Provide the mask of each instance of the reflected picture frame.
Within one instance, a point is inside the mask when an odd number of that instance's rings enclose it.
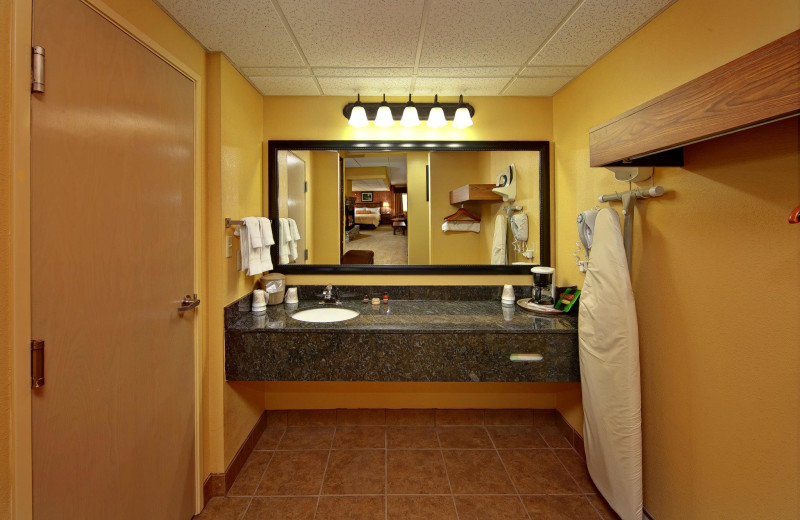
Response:
[[[373,202],[373,192],[361,192],[361,202]]]

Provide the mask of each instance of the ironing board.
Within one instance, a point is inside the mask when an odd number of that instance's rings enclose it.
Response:
[[[584,439],[588,470],[594,483],[611,506],[623,520],[642,520],[642,474],[641,401],[637,320],[628,267],[617,213],[607,208],[598,212],[594,228],[594,242],[592,246],[588,270],[582,292],[579,316],[579,348],[584,416]]]

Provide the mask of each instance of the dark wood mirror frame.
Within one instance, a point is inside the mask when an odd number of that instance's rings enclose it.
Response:
[[[268,175],[269,207],[268,216],[272,222],[274,237],[278,237],[278,154],[279,150],[346,151],[378,152],[395,151],[534,151],[540,153],[539,190],[539,224],[540,228],[539,265],[550,266],[550,198],[549,141],[347,141],[325,140],[268,140]],[[278,265],[277,248],[272,248],[273,271],[286,274],[506,274],[529,274],[531,265],[341,265],[337,264],[319,265]]]

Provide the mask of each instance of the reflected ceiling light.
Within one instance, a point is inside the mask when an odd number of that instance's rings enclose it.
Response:
[[[420,122],[415,104],[411,101],[411,94],[409,94],[409,99],[404,109],[400,124],[405,127],[410,127],[419,126]]]
[[[360,94],[358,94],[357,100],[353,107],[352,107],[348,123],[352,126],[359,128],[366,126],[369,124],[365,109],[360,100]]]
[[[455,114],[453,122],[453,127],[460,129],[462,129],[473,125],[469,110],[463,103],[463,95],[459,95],[459,103],[457,108]]]
[[[368,125],[370,120],[374,121],[375,125],[384,128],[392,127],[399,117],[400,125],[408,128],[419,125],[421,120],[426,120],[429,128],[440,128],[445,126],[448,121],[453,121],[453,127],[461,129],[472,125],[472,119],[475,111],[471,105],[463,101],[463,96],[459,97],[459,103],[440,103],[436,94],[433,103],[413,103],[410,94],[408,101],[404,103],[387,103],[385,93],[382,102],[362,103],[359,95],[356,102],[347,104],[343,109],[344,116],[352,126],[359,128]]]
[[[392,112],[390,106],[386,101],[386,97],[384,93],[383,100],[379,107],[374,121],[375,125],[384,128],[392,127],[395,123],[392,116]]]
[[[427,121],[427,126],[433,128],[439,128],[444,126],[447,124],[443,108],[438,101],[438,95],[435,95],[433,106],[430,111]]]

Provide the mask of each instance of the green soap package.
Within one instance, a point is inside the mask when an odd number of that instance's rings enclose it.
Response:
[[[577,301],[581,293],[580,289],[572,288],[568,288],[564,290],[564,291],[558,301],[554,306],[555,310],[560,310],[564,312],[569,312],[570,310]]]

